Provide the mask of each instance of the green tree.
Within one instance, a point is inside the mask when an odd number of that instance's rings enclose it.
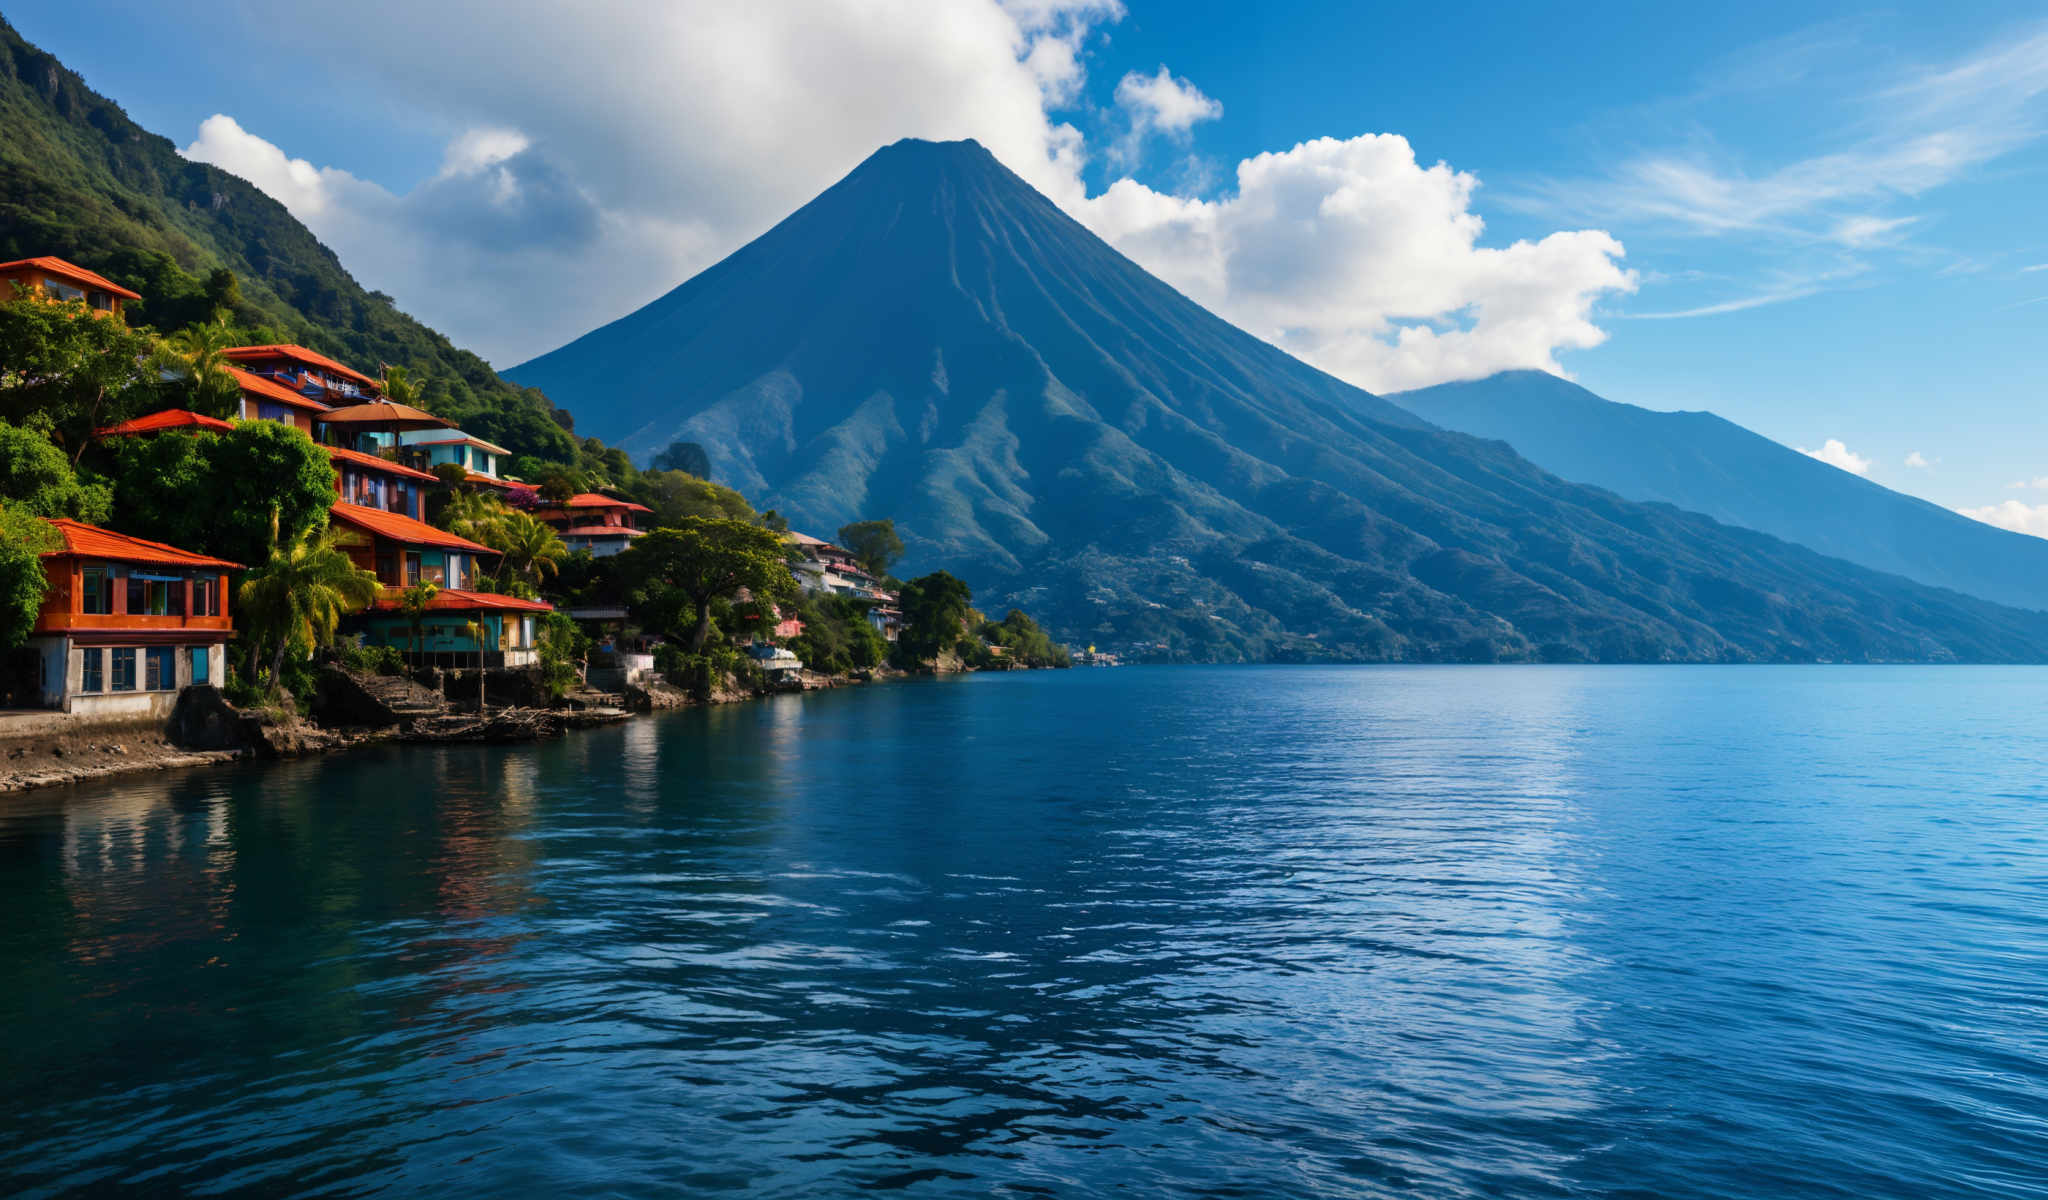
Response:
[[[651,471],[680,471],[701,479],[710,480],[711,466],[708,453],[702,445],[695,442],[675,441],[653,457],[648,464]]]
[[[146,365],[156,352],[153,338],[114,319],[93,316],[83,302],[52,302],[18,292],[11,296],[0,296],[0,419],[20,426],[44,426],[74,464],[82,456],[95,430],[140,413],[159,397],[157,374]]]
[[[240,387],[230,372],[226,352],[241,341],[223,319],[217,318],[179,330],[164,342],[157,357],[162,365],[183,377],[184,406],[192,411],[224,419],[234,415],[239,407]]]
[[[381,592],[375,574],[359,569],[334,542],[334,531],[310,531],[278,548],[246,577],[237,592],[239,613],[252,641],[251,656],[255,659],[265,641],[274,645],[268,674],[273,691],[281,691],[283,665],[288,647],[296,640],[313,649],[330,644],[342,616],[365,609]]]
[[[398,599],[398,607],[407,620],[409,637],[409,648],[415,655],[423,650],[425,618],[441,588],[432,581],[424,580],[402,589]]]
[[[97,524],[105,522],[112,502],[111,491],[103,485],[82,483],[65,457],[42,432],[0,423],[0,497],[27,514],[42,517],[66,517]]]
[[[897,533],[892,518],[865,520],[841,526],[838,532],[839,544],[852,552],[857,562],[877,578],[886,577],[890,568],[904,552],[905,544]]]
[[[770,604],[793,599],[798,589],[783,557],[783,543],[777,534],[748,522],[723,518],[689,517],[670,527],[653,530],[617,557],[619,572],[662,628],[673,628],[686,602],[695,615],[688,646],[690,654],[701,654],[712,630],[714,601],[731,599],[744,588],[758,600]]]
[[[674,469],[641,472],[628,492],[632,498],[653,510],[651,521],[656,526],[673,525],[688,517],[708,517],[749,521],[757,521],[755,510],[738,491]]]
[[[387,364],[383,369],[382,392],[384,398],[394,403],[417,407],[421,406],[422,386],[410,379],[405,367]]]
[[[20,505],[0,502],[0,654],[20,646],[31,631],[48,586],[41,562],[41,553],[57,548],[60,542],[54,531],[43,520]]]
[[[276,421],[239,421],[229,433],[168,434],[121,439],[113,444],[114,524],[121,531],[247,564],[264,563],[274,546],[293,544],[309,531],[323,526],[335,497],[333,461],[302,432]]]
[[[558,698],[583,680],[580,668],[587,657],[591,644],[589,638],[569,615],[558,611],[552,611],[541,615],[536,634],[536,647],[542,681],[551,697]]]
[[[971,606],[972,592],[964,582],[943,570],[906,582],[899,593],[904,623],[897,641],[897,657],[908,666],[926,664],[958,644]]]
[[[524,512],[508,508],[492,530],[495,540],[478,539],[501,554],[501,570],[537,589],[546,577],[553,576],[568,553],[566,544],[552,527]]]

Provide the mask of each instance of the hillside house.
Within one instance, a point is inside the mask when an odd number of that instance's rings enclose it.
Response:
[[[357,404],[376,397],[382,388],[377,381],[330,358],[296,344],[271,344],[232,348],[224,354],[240,370],[262,378],[286,390],[319,402],[323,408]]]
[[[369,645],[391,646],[407,653],[416,662],[448,666],[474,666],[481,648],[484,666],[517,667],[536,663],[537,617],[552,610],[552,605],[478,590],[479,562],[496,556],[488,547],[428,525],[407,514],[343,501],[330,507],[330,523],[337,533],[337,543],[358,567],[373,572],[385,589],[369,611],[350,620]],[[401,606],[404,589],[431,582],[438,590],[429,606],[425,628],[417,633]],[[485,628],[481,647],[467,627],[473,620]]]
[[[62,259],[49,255],[0,263],[0,302],[13,299],[19,289],[54,300],[81,302],[96,314],[123,320],[123,306],[126,301],[142,299],[140,295],[97,274]]]
[[[234,637],[227,594],[228,572],[238,564],[65,519],[50,520],[62,544],[41,556],[49,587],[27,643],[37,656],[40,698],[46,708],[103,716],[168,717],[180,688],[219,683],[224,675],[226,643]]]
[[[652,510],[643,505],[594,493],[582,493],[559,503],[541,502],[530,514],[555,529],[570,550],[588,550],[595,558],[619,554],[646,531],[639,527],[641,515],[652,515]]]

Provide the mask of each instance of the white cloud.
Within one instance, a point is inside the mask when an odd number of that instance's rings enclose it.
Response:
[[[1923,469],[1931,467],[1932,463],[1922,452],[1916,450],[1908,453],[1903,462],[1906,467],[1916,469]]]
[[[1135,71],[1127,73],[1117,84],[1113,98],[1128,120],[1128,132],[1115,148],[1117,157],[1124,162],[1134,160],[1139,147],[1148,135],[1156,133],[1184,143],[1197,123],[1219,118],[1224,110],[1220,103],[1204,94],[1187,79],[1174,77],[1162,63],[1156,75],[1148,76]]]
[[[2030,488],[2048,490],[2048,476],[2042,476],[2027,480],[2016,481],[2007,485],[2009,490],[2022,490]]]
[[[2041,537],[2048,537],[2048,504],[2030,506],[2014,498],[1999,503],[1975,508],[1962,508],[1955,510],[1964,515],[1985,523],[2016,532]]]
[[[1081,176],[1092,149],[1060,112],[1084,101],[1089,41],[1124,14],[1119,0],[877,0],[856,7],[822,0],[741,6],[698,0],[655,6],[611,0],[568,6],[529,0],[449,4],[364,0],[343,9],[310,0],[283,0],[260,29],[359,65],[358,80],[429,125],[455,130],[434,176],[394,189],[292,156],[224,114],[207,120],[185,153],[244,175],[286,204],[336,251],[359,279],[502,366],[536,355],[645,303],[765,230],[882,146],[903,137],[976,138],[1013,170],[1132,257],[1222,316],[1362,386],[1385,391],[1524,366],[1559,371],[1558,352],[1600,344],[1595,303],[1636,286],[1618,240],[1592,228],[1488,247],[1473,202],[1478,180],[1445,164],[1420,165],[1406,139],[1390,134],[1320,139],[1239,163],[1235,193],[1208,200],[1210,164],[1190,151],[1171,172],[1174,188],[1122,179],[1090,198]],[[1119,81],[1116,108],[1141,135],[1182,142],[1222,106],[1164,67]],[[1092,150],[1116,160],[1117,142]]]
[[[1859,476],[1867,475],[1872,465],[1871,460],[1852,451],[1839,439],[1830,438],[1825,440],[1819,449],[1798,448],[1799,452],[1835,467]]]
[[[1485,225],[1470,205],[1478,180],[1443,163],[1421,166],[1405,137],[1373,133],[1345,140],[1324,138],[1243,161],[1236,170],[1236,194],[1213,201],[1167,195],[1125,178],[1085,205],[1086,218],[1095,229],[1143,266],[1226,318],[1331,372],[1375,391],[1397,390],[1519,366],[1561,371],[1555,352],[1598,345],[1607,335],[1592,322],[1592,307],[1603,294],[1633,290],[1636,278],[1618,264],[1624,248],[1601,230],[1562,232],[1497,248],[1478,244]]]
[[[1621,161],[1606,178],[1549,181],[1524,198],[1529,205],[1607,221],[1664,223],[1699,234],[1760,233],[1857,248],[1892,241],[1918,217],[1873,213],[1867,206],[1912,199],[1954,180],[1967,171],[2039,138],[2047,124],[2038,101],[2048,90],[2048,27],[2001,39],[1949,64],[1919,68],[1859,96],[1840,147],[1759,170],[1742,165],[1710,143],[1638,154]],[[1868,57],[1830,38],[1832,53],[1851,58]],[[1809,56],[1801,58],[1802,70],[1784,85],[1805,80],[1814,66]]]

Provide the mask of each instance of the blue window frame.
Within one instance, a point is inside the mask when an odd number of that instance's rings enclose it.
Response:
[[[111,651],[112,665],[112,683],[111,690],[115,692],[133,692],[136,688],[136,650],[132,648],[118,648]]]
[[[98,648],[81,649],[81,675],[80,692],[85,693],[98,693],[104,691],[103,661],[105,652]]]
[[[175,653],[172,647],[151,647],[146,652],[145,664],[146,670],[145,689],[151,691],[174,690],[176,686]]]

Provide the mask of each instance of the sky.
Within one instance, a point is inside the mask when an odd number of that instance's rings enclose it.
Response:
[[[780,0],[770,3],[487,0],[217,1],[13,0],[4,16],[188,155],[242,174],[284,203],[336,251],[357,279],[505,369],[639,307],[756,236],[897,137],[974,138],[1117,248],[1228,320],[1376,393],[1528,366],[1560,372],[1609,398],[1659,409],[1708,409],[1844,469],[2010,528],[2048,535],[2048,22],[2038,2],[1872,6],[1727,0],[1720,5],[1250,4],[1189,0]]]

